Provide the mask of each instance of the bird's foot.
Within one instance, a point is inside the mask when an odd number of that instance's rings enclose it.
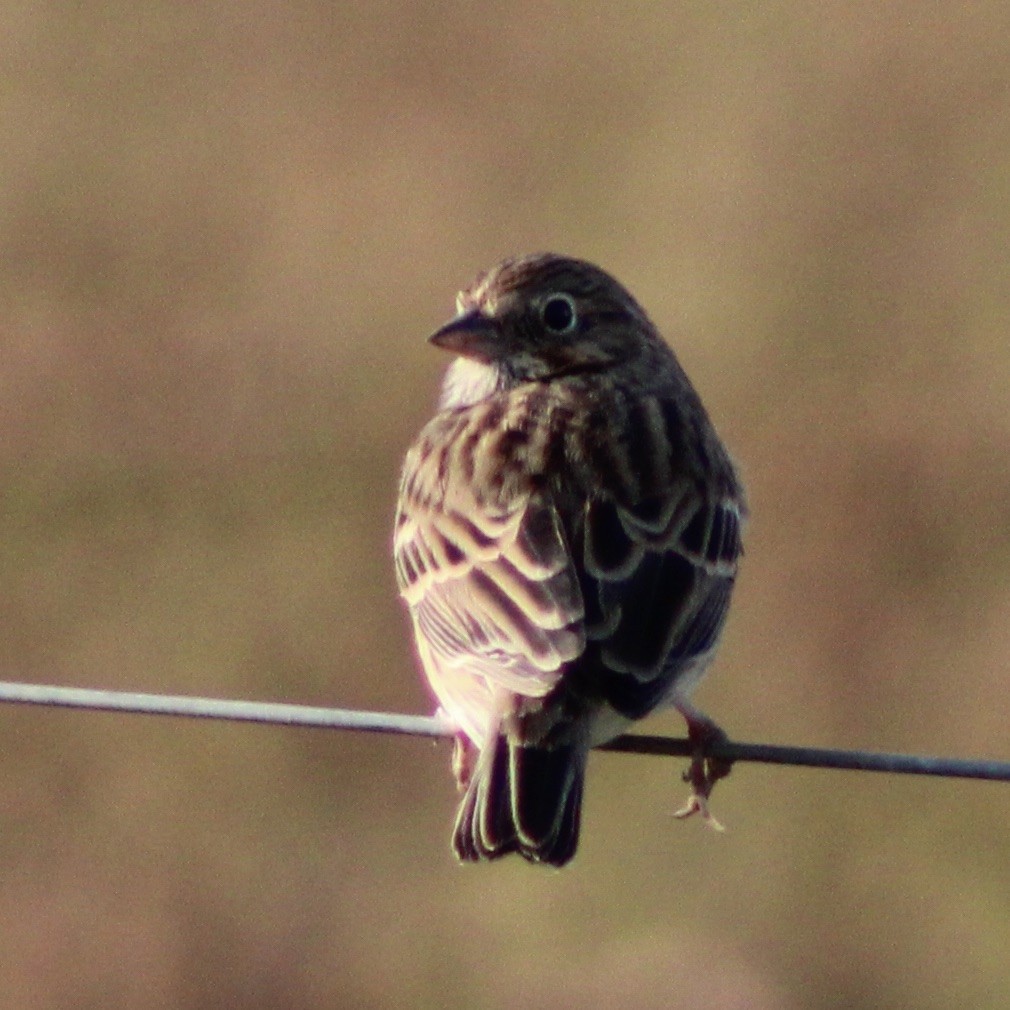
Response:
[[[478,750],[465,734],[459,733],[454,737],[454,748],[452,758],[452,770],[455,776],[458,790],[461,793],[465,792],[470,783],[478,755]]]
[[[683,819],[699,813],[706,824],[717,831],[724,831],[724,826],[710,813],[708,801],[716,782],[728,775],[732,766],[732,761],[711,756],[710,751],[713,745],[724,742],[728,739],[724,731],[707,717],[692,709],[683,713],[688,725],[688,738],[695,747],[690,767],[683,777],[692,787],[692,793],[685,805],[675,812],[674,816]]]

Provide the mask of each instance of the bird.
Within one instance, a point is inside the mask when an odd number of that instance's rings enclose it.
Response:
[[[456,316],[429,336],[430,343],[455,356],[444,376],[436,412],[405,454],[394,527],[393,550],[398,587],[410,616],[420,665],[455,740],[452,763],[461,798],[452,838],[457,859],[472,863],[517,853],[529,862],[561,867],[578,848],[587,753],[659,707],[673,706],[684,716],[694,753],[688,774],[693,794],[678,816],[700,813],[717,826],[707,807],[712,787],[730,768],[708,752],[727,735],[689,700],[716,651],[738,569],[747,505],[739,473],[679,361],[639,303],[614,277],[591,263],[551,252],[509,258],[479,276],[457,296]]]

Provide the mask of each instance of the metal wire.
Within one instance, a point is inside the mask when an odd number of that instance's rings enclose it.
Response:
[[[79,688],[0,681],[0,702],[113,712],[211,719],[429,737],[452,736],[452,726],[437,717],[297,705]],[[1010,782],[1010,762],[745,743],[723,741],[712,745],[707,751],[710,756],[728,760],[811,767]],[[685,739],[633,734],[619,737],[599,749],[612,752],[668,756],[691,756],[695,750],[691,742]]]
[[[438,737],[452,735],[451,727],[434,717],[286,704],[214,699],[198,697],[104,690],[10,682],[0,682],[0,702],[4,702],[140,714],[176,716],[271,724]]]

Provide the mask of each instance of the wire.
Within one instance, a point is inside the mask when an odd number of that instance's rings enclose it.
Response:
[[[287,704],[214,699],[198,697],[91,689],[9,682],[0,682],[0,702],[155,715],[163,715],[308,727],[391,733],[419,736],[440,737],[452,735],[452,727],[438,718],[421,716]]]
[[[153,715],[173,716],[406,735],[437,738],[453,736],[453,726],[437,717],[297,705],[79,688],[0,681],[0,702]],[[1010,782],[1010,762],[731,742],[727,740],[712,744],[706,752],[709,756],[727,760],[798,766]],[[629,733],[598,748],[610,752],[667,756],[692,756],[695,746],[688,740]]]
[[[725,742],[712,744],[708,751],[711,756],[731,761],[745,761],[769,764],[845,770],[868,771],[994,781],[1010,781],[1010,762],[980,759],[966,759],[779,745]],[[684,756],[691,756],[694,747],[689,741],[637,734],[623,736],[603,745],[598,749],[627,753]]]

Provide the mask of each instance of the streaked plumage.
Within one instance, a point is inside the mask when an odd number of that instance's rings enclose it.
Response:
[[[435,333],[431,342],[458,355],[446,374],[438,411],[408,452],[401,482],[394,546],[398,582],[412,618],[421,665],[445,715],[459,728],[454,766],[463,796],[452,843],[459,858],[470,861],[518,852],[531,861],[561,865],[572,857],[577,841],[587,751],[662,704],[682,710],[698,746],[721,731],[689,705],[689,696],[714,654],[734,584],[746,506],[740,481],[698,398],[672,352],[634,299],[609,274],[586,262],[545,254],[506,261],[477,279],[458,299],[458,317]],[[696,793],[685,813],[701,810],[719,773],[698,756],[691,771]]]

